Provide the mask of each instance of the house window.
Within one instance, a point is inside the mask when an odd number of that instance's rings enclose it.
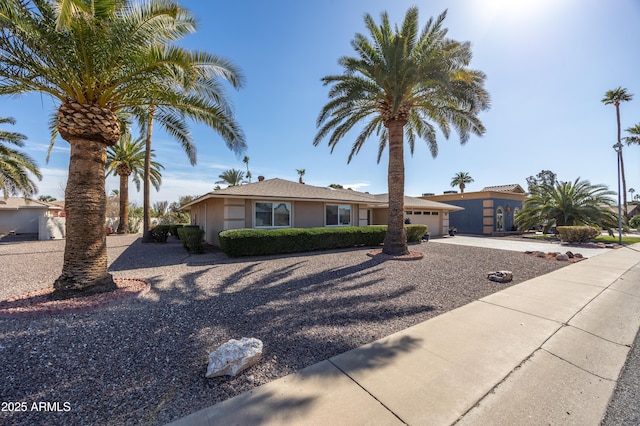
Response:
[[[436,216],[440,214],[439,213],[438,211],[435,211],[431,212],[431,216],[432,215]]]
[[[255,203],[255,227],[287,227],[291,226],[291,207],[290,203],[280,202],[281,203],[259,202]]]
[[[414,215],[422,215],[422,211],[416,211],[415,210]]]
[[[504,212],[502,207],[498,207],[496,210],[496,231],[503,231],[504,229]]]
[[[413,213],[413,211],[409,210],[404,212],[406,213],[404,214],[408,215],[412,215]]]
[[[351,225],[351,205],[326,205],[325,208],[326,226],[346,226]]]

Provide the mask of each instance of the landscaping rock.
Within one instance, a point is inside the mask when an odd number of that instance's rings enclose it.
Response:
[[[263,344],[259,339],[243,337],[241,340],[231,339],[209,354],[209,363],[206,375],[207,379],[224,375],[235,376],[242,371],[257,363],[262,356]]]
[[[555,257],[556,260],[561,261],[567,261],[569,260],[569,256],[565,254],[557,254]]]
[[[534,252],[535,256],[536,256],[540,258],[545,258],[546,256],[547,255],[543,252],[539,251],[536,251]]]
[[[489,280],[501,283],[504,283],[512,281],[513,277],[513,275],[511,271],[497,271],[488,274],[487,277]]]
[[[576,253],[575,252],[574,257],[579,259],[583,259],[585,257],[580,253]]]
[[[571,251],[567,251],[565,254],[567,255],[569,259],[575,258],[574,257],[574,255]]]

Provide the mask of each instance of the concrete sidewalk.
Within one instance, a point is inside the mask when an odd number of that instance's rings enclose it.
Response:
[[[356,425],[372,424],[451,425],[533,425],[537,424],[598,425],[606,410],[620,372],[640,324],[640,244],[606,252],[504,290],[372,343],[337,356],[176,421],[171,425],[249,425],[253,424]]]

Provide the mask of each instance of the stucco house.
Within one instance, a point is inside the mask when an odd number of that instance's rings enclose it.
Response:
[[[313,227],[386,225],[388,216],[388,194],[374,195],[353,190],[314,186],[282,179],[274,178],[210,192],[183,206],[184,210],[190,211],[191,223],[198,226],[205,231],[205,241],[213,245],[219,245],[218,233],[224,230],[246,228],[260,228],[265,229],[286,227],[305,228]],[[405,197],[405,210],[415,212],[411,216],[413,224],[426,224],[432,236],[440,235],[448,230],[450,212],[461,210],[461,207],[413,197]]]
[[[59,206],[44,202],[21,197],[9,197],[5,199],[0,197],[0,235],[12,233],[19,234],[37,234],[39,230],[40,217],[53,217],[58,216],[62,208]]]
[[[461,210],[451,212],[449,220],[450,225],[456,228],[459,233],[491,235],[499,235],[510,232],[515,231],[516,225],[513,217],[521,210],[526,198],[526,192],[518,183],[509,185],[491,186],[484,188],[480,191],[459,193],[455,191],[448,191],[441,195],[423,194],[422,199],[445,203],[465,208]]]

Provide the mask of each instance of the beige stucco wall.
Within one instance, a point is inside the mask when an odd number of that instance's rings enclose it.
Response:
[[[293,226],[299,228],[324,227],[324,203],[314,202],[296,201],[292,207],[294,220]]]

